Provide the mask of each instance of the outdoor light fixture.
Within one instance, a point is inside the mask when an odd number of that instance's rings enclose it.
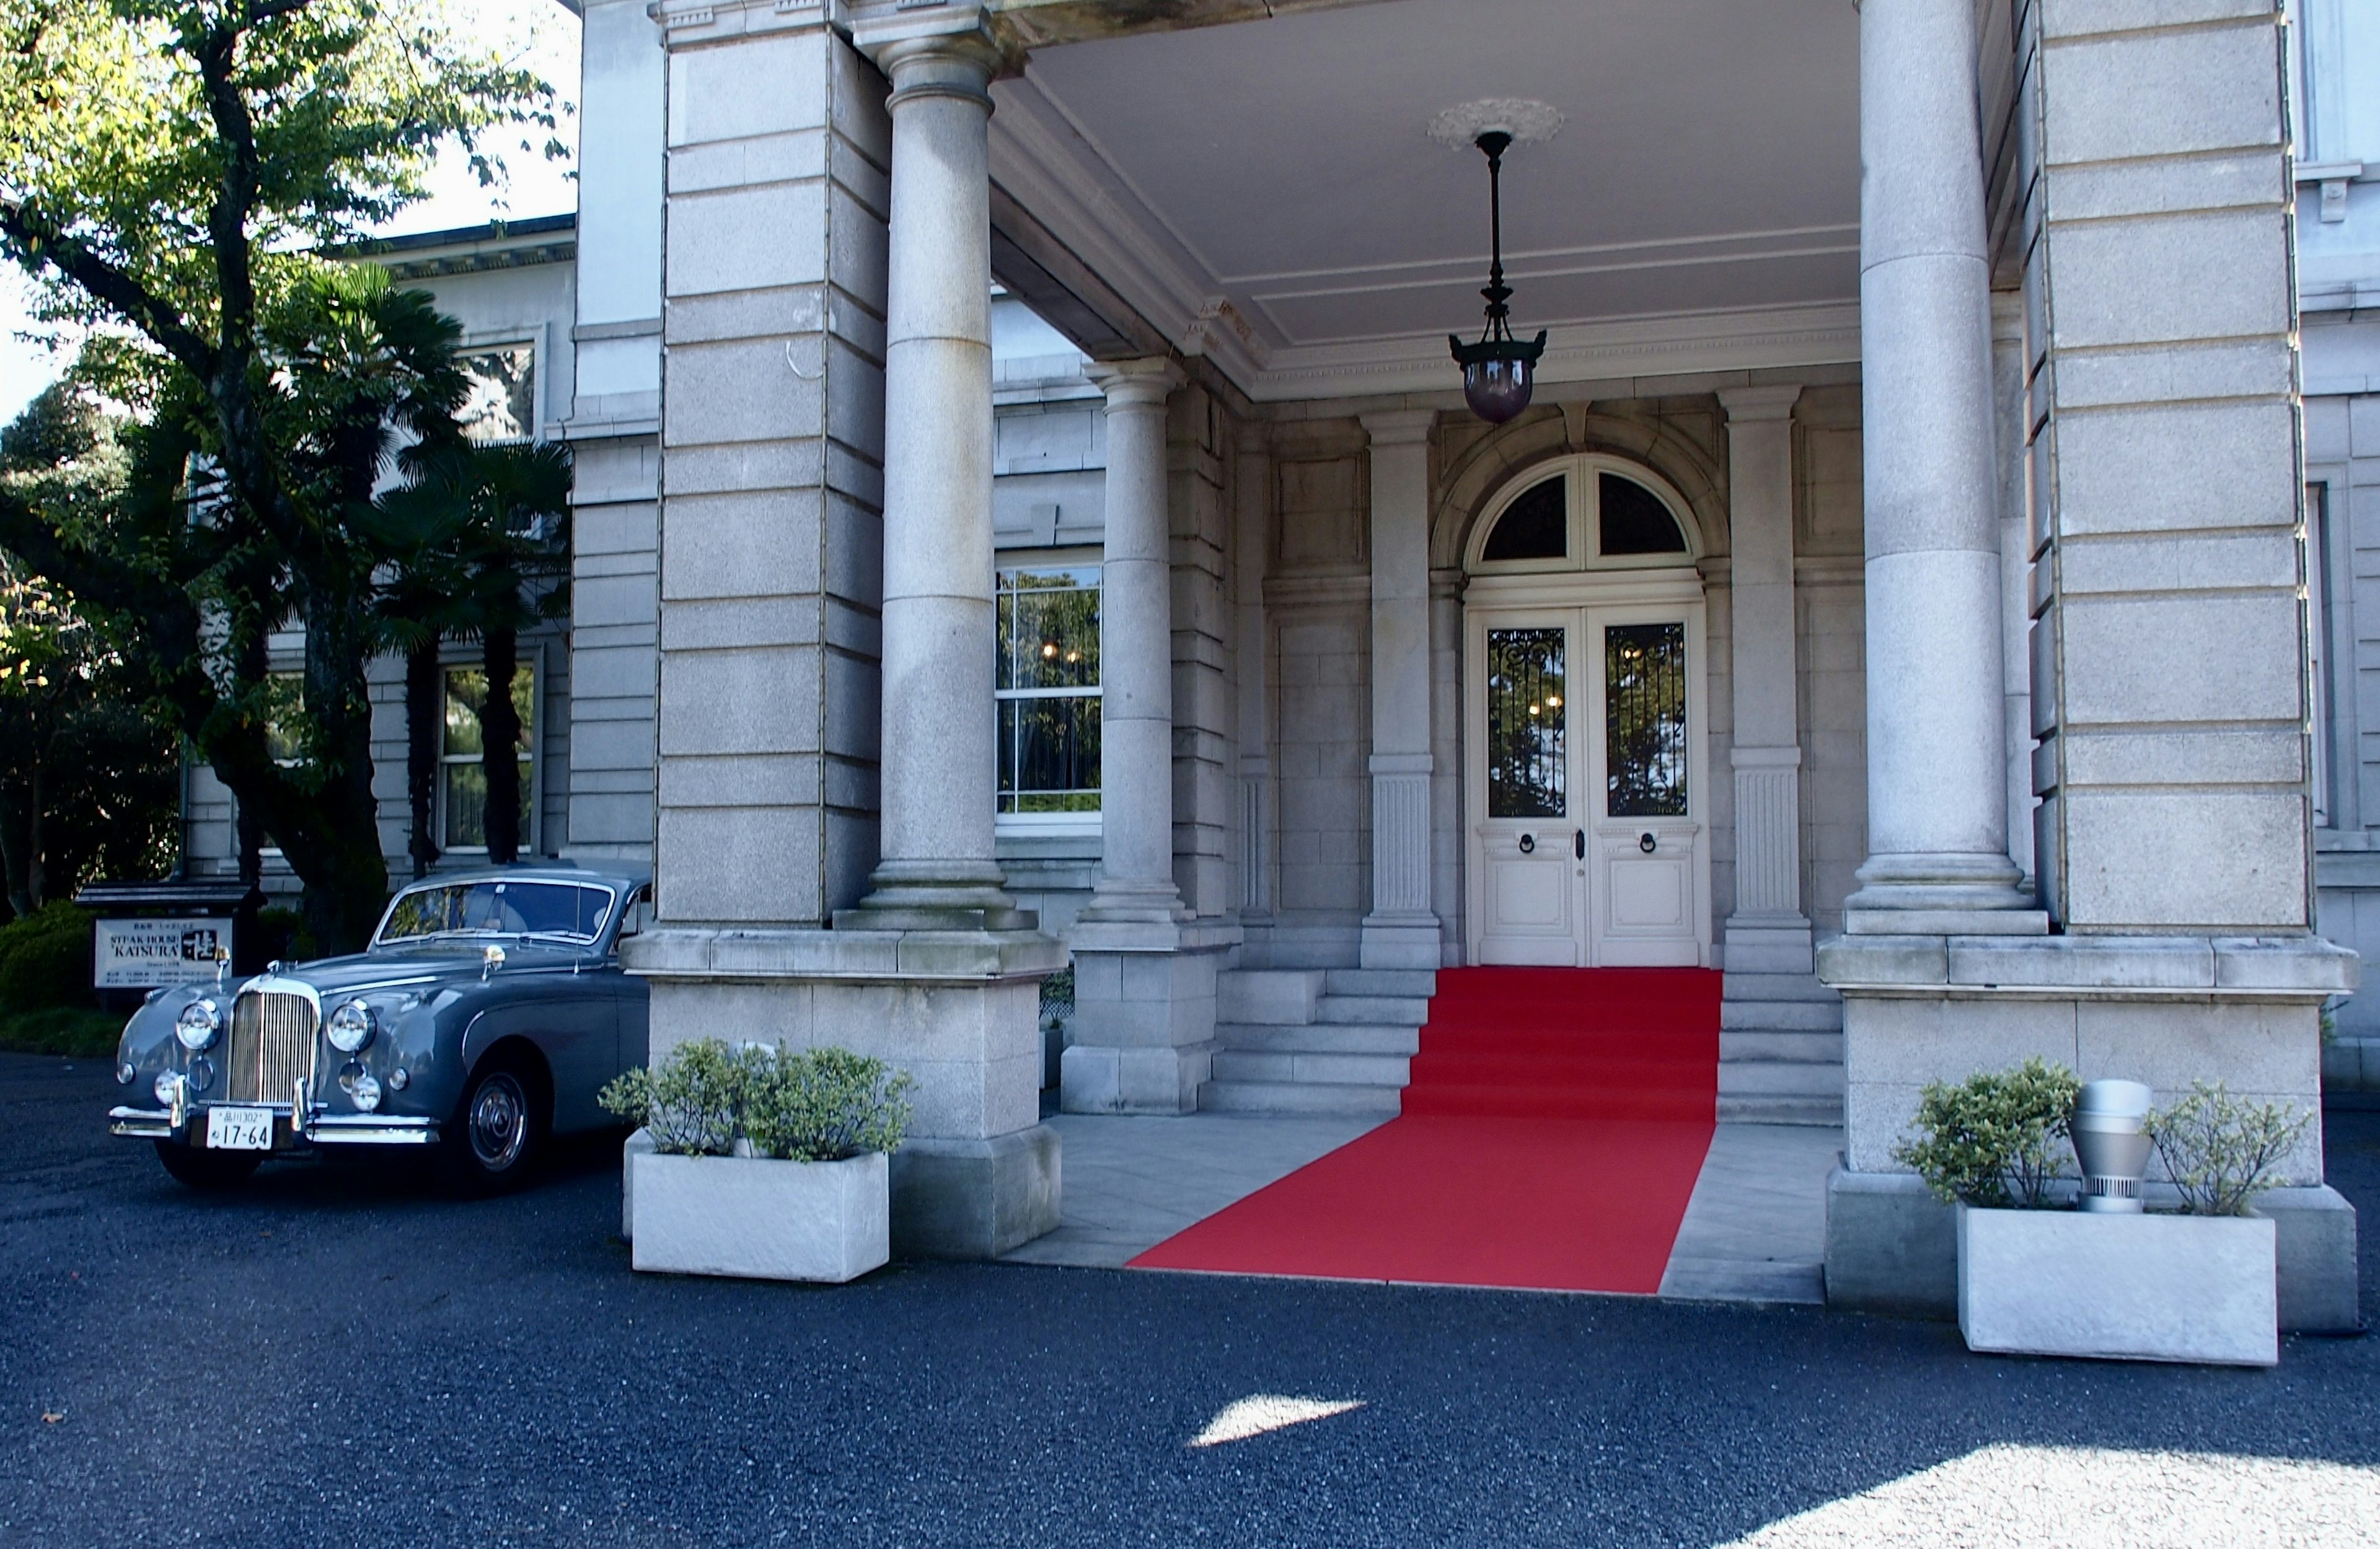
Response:
[[[2144,1125],[2153,1099],[2153,1090],[2143,1083],[2104,1078],[2083,1085],[2070,1118],[2070,1137],[2084,1178],[2080,1206],[2085,1212],[2138,1214],[2144,1209],[2141,1190],[2154,1143]]]
[[[1459,335],[1449,335],[1453,359],[1463,367],[1465,401],[1474,413],[1492,424],[1505,423],[1522,412],[1531,401],[1535,366],[1546,347],[1547,333],[1540,331],[1534,341],[1521,341],[1511,333],[1507,302],[1513,291],[1505,284],[1500,251],[1500,169],[1503,153],[1514,141],[1514,135],[1503,127],[1490,127],[1480,132],[1473,142],[1488,156],[1490,177],[1491,214],[1491,265],[1488,284],[1480,293],[1487,298],[1487,325],[1479,341],[1465,345]]]

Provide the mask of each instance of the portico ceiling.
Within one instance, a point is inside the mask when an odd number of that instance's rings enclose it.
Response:
[[[1507,159],[1505,235],[1516,328],[1551,330],[1547,379],[1585,380],[1856,359],[1858,212],[1857,11],[1845,0],[1383,0],[1218,25],[1036,48],[1022,76],[994,86],[993,177],[1045,246],[1053,239],[1173,345],[1206,355],[1259,400],[1452,389],[1444,335],[1477,333],[1488,250],[1487,175],[1479,152],[1434,143],[1427,129],[1440,110],[1486,97],[1537,98],[1565,116],[1552,140],[1517,147]]]

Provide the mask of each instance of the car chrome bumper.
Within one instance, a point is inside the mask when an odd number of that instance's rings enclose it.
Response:
[[[291,1125],[291,1131],[315,1144],[429,1144],[438,1140],[440,1123],[432,1119],[403,1116],[318,1114],[309,1117],[302,1126]],[[158,1139],[182,1139],[188,1123],[176,1127],[170,1108],[144,1109],[118,1106],[108,1113],[112,1135]],[[278,1117],[286,1117],[286,1106],[275,1110]],[[194,1117],[206,1110],[193,1108],[188,1117]]]

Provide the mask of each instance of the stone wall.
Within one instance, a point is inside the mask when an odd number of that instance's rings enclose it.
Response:
[[[1861,481],[1860,393],[1856,384],[1806,388],[1795,410],[1795,557],[1800,726],[1804,759],[1801,793],[1804,829],[1804,901],[1818,938],[1840,931],[1842,902],[1856,886],[1853,875],[1866,854],[1864,604]]]

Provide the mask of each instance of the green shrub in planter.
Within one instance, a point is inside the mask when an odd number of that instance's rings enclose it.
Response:
[[[56,901],[0,928],[0,1012],[24,1012],[55,1007],[91,1006],[92,995],[92,914],[68,902]]]
[[[833,1160],[897,1148],[911,1113],[905,1095],[914,1083],[877,1059],[835,1047],[795,1051],[752,1044],[735,1050],[715,1038],[681,1044],[656,1068],[628,1071],[606,1087],[599,1097],[606,1109],[647,1129],[661,1154],[728,1156],[743,1139],[757,1156],[800,1162]]]
[[[2081,1086],[2072,1071],[2034,1058],[2012,1071],[1976,1073],[1956,1086],[1936,1082],[1924,1088],[1915,1121],[1920,1137],[1897,1148],[1894,1159],[1914,1169],[1939,1200],[1985,1208],[2041,1208],[2049,1204],[2049,1185],[2067,1174],[2066,1160],[2070,1114]]]
[[[2312,1113],[2292,1114],[2277,1104],[2248,1104],[2232,1098],[2224,1083],[2196,1082],[2191,1095],[2170,1107],[2153,1111],[2144,1123],[2172,1181],[2182,1195],[2187,1214],[2223,1216],[2248,1216],[2255,1195],[2271,1187],[2279,1159],[2295,1144],[2312,1120]]]

